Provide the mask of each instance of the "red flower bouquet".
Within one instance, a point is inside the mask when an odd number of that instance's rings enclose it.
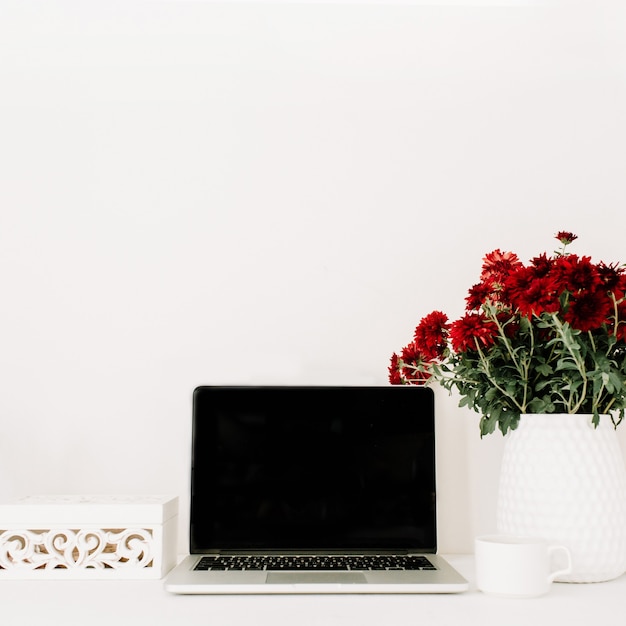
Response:
[[[468,291],[465,315],[450,323],[445,313],[436,310],[422,318],[415,331],[413,339],[399,354],[392,355],[388,378],[392,384],[428,384],[435,380],[448,390],[456,389],[461,395],[459,406],[468,406],[481,414],[480,436],[494,432],[497,426],[503,434],[516,428],[522,413],[591,413],[597,426],[600,414],[611,414],[616,426],[623,418],[626,405],[626,276],[624,266],[593,263],[589,257],[570,254],[566,249],[578,236],[564,231],[555,235],[563,246],[550,257],[544,253],[524,265],[514,253],[495,250],[485,256],[479,282]]]

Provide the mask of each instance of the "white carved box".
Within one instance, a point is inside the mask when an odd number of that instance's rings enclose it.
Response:
[[[159,496],[29,496],[7,504],[0,504],[0,579],[107,579],[160,579],[175,565],[178,504],[177,497]]]

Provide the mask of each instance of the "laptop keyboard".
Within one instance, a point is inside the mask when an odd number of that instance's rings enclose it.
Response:
[[[432,570],[436,569],[426,557],[411,555],[376,555],[370,556],[350,555],[317,556],[307,555],[293,556],[281,555],[245,556],[239,555],[203,556],[194,569],[198,570],[255,570],[278,571],[294,570],[298,571],[327,570],[359,571],[370,570]]]

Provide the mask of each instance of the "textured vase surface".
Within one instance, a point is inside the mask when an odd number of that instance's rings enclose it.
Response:
[[[572,573],[556,579],[561,582],[599,582],[615,578],[626,572],[626,470],[614,427],[609,416],[602,416],[597,429],[591,422],[591,415],[575,414],[529,414],[521,416],[518,428],[507,435],[503,455],[497,509],[497,526],[500,533],[544,538],[569,547],[572,557]]]

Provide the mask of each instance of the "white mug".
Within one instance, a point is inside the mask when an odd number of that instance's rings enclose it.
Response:
[[[475,538],[476,580],[478,589],[488,594],[510,597],[533,597],[542,595],[548,592],[551,584],[557,576],[571,572],[572,567],[570,551],[564,546],[551,544],[541,539],[506,535],[489,535]],[[565,567],[555,568],[555,563],[557,552],[565,557]]]

